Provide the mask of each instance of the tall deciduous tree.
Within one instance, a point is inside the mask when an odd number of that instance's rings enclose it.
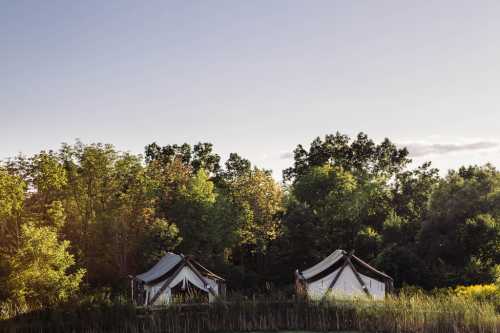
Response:
[[[492,281],[493,277],[489,273],[495,264],[500,263],[500,235],[499,231],[500,209],[500,172],[490,165],[482,167],[474,167],[462,168],[457,171],[450,171],[446,178],[441,180],[439,185],[433,193],[428,216],[420,237],[420,248],[422,255],[429,263],[433,263],[433,273],[435,277],[435,285],[451,285],[459,283],[468,283]]]
[[[20,177],[11,174],[4,169],[0,168],[0,232],[2,236],[0,239],[0,254],[9,254],[18,246],[20,234],[20,227],[24,202],[25,198],[26,184]]]
[[[225,198],[216,192],[214,183],[209,179],[207,174],[204,169],[199,169],[193,177],[189,179],[188,183],[182,186],[176,194],[168,211],[169,219],[175,222],[179,229],[183,239],[179,246],[184,253],[193,254],[211,261],[215,260],[223,255],[225,249],[231,247],[235,239],[235,233],[237,225],[231,213],[232,207],[227,206]]]
[[[68,299],[78,291],[85,271],[84,269],[79,269],[73,273],[68,272],[74,264],[74,258],[68,251],[69,241],[59,241],[54,229],[46,226],[38,227],[27,222],[21,226],[20,242],[15,252],[7,259],[9,274],[3,285],[7,292],[10,301],[20,307],[29,309],[55,305]]]
[[[305,229],[309,232],[310,246],[304,249],[301,244],[294,245],[309,253],[308,259],[297,252],[296,257],[309,264],[320,259],[335,248],[355,249],[358,254],[372,261],[378,261],[382,269],[386,269],[391,274],[404,275],[396,271],[389,259],[401,255],[412,260],[418,257],[416,245],[417,239],[427,212],[429,199],[438,179],[437,170],[426,163],[414,170],[409,169],[410,160],[406,149],[398,147],[386,138],[378,145],[361,132],[353,141],[348,136],[337,133],[333,135],[328,135],[323,139],[318,138],[313,141],[307,151],[301,144],[294,150],[294,166],[284,171],[284,180],[291,182],[291,195],[285,220],[286,231],[285,239],[301,238],[290,233]],[[304,221],[297,222],[295,216],[304,216]],[[295,223],[300,223],[300,228],[295,227]],[[398,247],[405,247],[405,251],[401,251]]]
[[[179,145],[175,144],[162,147],[156,143],[148,144],[145,148],[146,161],[149,163],[155,161],[157,161],[164,166],[174,162],[176,160],[180,161],[185,165],[191,167],[194,173],[202,169],[210,176],[215,176],[220,169],[220,156],[214,153],[212,144],[199,142],[192,147],[186,143]]]
[[[290,181],[301,175],[314,166],[321,166],[325,164],[329,164],[341,167],[346,171],[357,173],[380,174],[391,176],[403,170],[411,161],[408,157],[408,152],[405,148],[399,149],[388,139],[377,145],[363,133],[359,133],[356,139],[352,141],[347,135],[343,135],[338,132],[333,135],[326,135],[323,141],[319,136],[311,144],[308,151],[302,145],[298,145],[294,151],[294,166],[283,171],[283,180]]]
[[[40,216],[33,213],[34,207],[28,207],[26,201],[30,199],[26,192],[26,183],[17,176],[10,174],[5,170],[0,169],[0,224],[2,236],[0,240],[0,283],[2,287],[0,293],[0,300],[10,302],[20,309],[27,309],[52,305],[67,299],[78,291],[84,273],[84,269],[79,269],[72,273],[68,271],[74,264],[74,257],[68,252],[69,242],[59,240],[58,232],[65,221],[64,212],[60,201],[53,201],[50,205],[40,200],[41,210],[46,210],[48,219],[39,220]],[[31,196],[37,196],[35,191]]]

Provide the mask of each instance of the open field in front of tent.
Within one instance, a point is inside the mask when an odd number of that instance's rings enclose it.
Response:
[[[500,317],[494,303],[450,295],[417,295],[390,297],[384,301],[353,300],[349,301],[328,300],[320,302],[280,299],[239,299],[211,304],[172,305],[159,308],[137,308],[120,302],[89,306],[83,304],[70,308],[40,312],[35,312],[7,321],[0,322],[0,331],[17,332],[77,332],[98,333],[105,332],[152,333],[160,332],[169,333],[188,332],[192,333],[215,332],[310,332],[377,332],[398,333],[402,332],[449,333],[491,333],[500,331]]]

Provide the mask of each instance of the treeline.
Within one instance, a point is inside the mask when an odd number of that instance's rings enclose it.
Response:
[[[294,269],[312,265],[337,248],[354,249],[358,255],[394,277],[397,288],[407,283],[428,289],[460,284],[489,283],[500,277],[500,173],[492,165],[463,167],[448,173],[443,179],[428,162],[412,170],[407,149],[400,149],[387,139],[377,145],[362,132],[354,139],[338,133],[315,139],[307,149],[300,145],[295,149],[293,166],[283,172],[284,184],[277,183],[269,171],[252,166],[250,161],[233,152],[224,163],[208,143],[159,146],[155,143],[146,146],[144,156],[120,152],[110,145],[76,143],[72,145],[65,144],[57,151],[44,151],[30,157],[20,156],[3,162],[0,167],[0,301],[18,309],[50,306],[66,300],[76,293],[107,287],[124,294],[128,287],[128,276],[145,271],[168,250],[195,255],[199,261],[225,276],[233,290],[247,291],[291,287]]]

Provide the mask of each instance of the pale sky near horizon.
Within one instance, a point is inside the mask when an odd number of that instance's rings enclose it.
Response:
[[[338,131],[352,136],[361,130],[377,141],[387,137],[398,144],[408,144],[416,162],[431,160],[435,166],[443,170],[466,164],[500,163],[500,1],[283,1],[48,1],[0,0],[0,160],[20,153],[31,154],[44,149],[58,149],[61,142],[83,141],[112,143],[120,150],[142,153],[145,145],[154,141],[160,144],[211,142],[224,160],[230,152],[237,152],[259,166],[274,170],[275,177],[281,178],[281,170],[292,164],[289,154],[298,143],[308,145],[315,137]]]

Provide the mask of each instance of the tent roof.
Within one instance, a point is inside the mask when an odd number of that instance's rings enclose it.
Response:
[[[384,279],[392,280],[392,278],[386,274],[376,269],[357,257],[352,254],[350,256],[345,250],[337,249],[327,257],[317,264],[309,268],[299,272],[299,276],[303,279],[308,280],[314,277],[323,272],[332,266],[336,263],[343,258],[348,256],[353,259],[355,264],[358,264],[378,276]]]
[[[183,256],[170,252],[168,252],[164,257],[149,270],[147,272],[140,274],[136,276],[137,279],[147,283],[157,279],[161,277],[173,269],[178,264],[183,260]]]
[[[176,254],[169,251],[165,256],[161,258],[159,262],[157,263],[148,271],[138,275],[135,278],[144,282],[147,283],[154,281],[164,276],[169,273],[175,273],[175,268],[177,268],[181,262],[185,262],[183,266],[187,264],[191,269],[196,270],[197,274],[203,275],[212,279],[224,281],[223,278],[210,271],[196,261],[190,256],[186,256],[186,257],[182,254]]]
[[[306,278],[304,279],[309,279],[319,274],[327,269],[333,265],[339,260],[343,257],[346,252],[342,250],[338,249],[332,253],[327,257],[320,262],[313,266],[301,272],[302,277]]]
[[[392,278],[383,272],[379,270],[376,269],[358,257],[354,255],[352,255],[352,259],[353,258],[355,262],[359,264],[373,273],[381,277],[389,280],[393,280]]]

